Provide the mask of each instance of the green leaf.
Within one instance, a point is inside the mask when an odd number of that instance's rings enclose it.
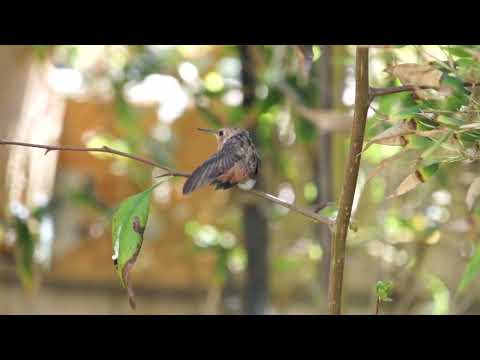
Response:
[[[403,109],[389,116],[392,121],[405,120],[415,119],[422,108],[418,105],[414,105],[416,106],[411,106]]]
[[[123,201],[113,215],[112,226],[112,235],[114,254],[112,258],[118,274],[121,280],[122,284],[127,290],[130,306],[135,310],[134,294],[131,285],[129,274],[135,263],[143,242],[143,235],[148,219],[152,191],[159,184],[156,184],[147,190],[132,196]]]
[[[441,88],[450,88],[453,92],[454,95],[460,97],[465,97],[465,95],[468,99],[468,93],[464,86],[463,81],[462,81],[455,77],[448,75],[444,75],[441,82]]]
[[[462,276],[458,287],[458,291],[460,292],[464,291],[469,284],[473,281],[480,269],[480,246],[477,246],[477,247],[473,256],[467,265],[467,266]]]
[[[406,146],[407,149],[416,150],[424,150],[432,146],[434,142],[430,139],[426,137],[414,135],[413,135],[409,137],[409,142]]]
[[[444,142],[448,140],[451,135],[453,134],[453,130],[451,130],[446,133],[437,141],[438,140],[433,140],[434,142],[434,144],[422,153],[421,158],[425,159],[426,158],[435,152]],[[438,163],[437,165],[437,170],[438,168]]]
[[[465,122],[464,121],[454,117],[450,116],[443,115],[439,115],[436,120],[440,123],[445,125],[449,127],[456,128],[460,127],[460,126],[465,124]]]
[[[469,142],[473,142],[480,139],[480,131],[478,130],[473,129],[471,130],[460,133],[459,138],[460,136],[461,141]]]
[[[16,269],[21,281],[23,288],[27,290],[31,290],[33,286],[33,258],[35,246],[35,240],[25,220],[15,215],[16,244],[15,250],[16,262]]]
[[[454,56],[459,57],[470,57],[470,55],[467,51],[462,48],[462,46],[458,46],[454,45],[456,46],[450,46],[440,47],[448,53]]]
[[[439,125],[437,121],[421,116],[416,116],[415,119],[417,126],[417,130],[423,131],[427,131],[437,129]]]
[[[423,181],[427,181],[430,178],[438,171],[439,167],[439,163],[434,163],[427,166],[425,166],[419,169],[418,170],[421,175],[423,179]]]
[[[386,302],[387,301],[392,301],[391,297],[390,299],[390,294],[393,288],[393,283],[390,281],[378,281],[376,284],[375,288],[377,297],[382,301]]]
[[[480,82],[480,63],[470,58],[462,58],[457,61],[458,67],[458,72],[459,76],[463,78],[465,81],[469,81],[473,83]]]

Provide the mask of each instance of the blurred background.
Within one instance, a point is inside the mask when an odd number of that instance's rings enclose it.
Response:
[[[39,46],[0,46],[0,77],[4,83],[0,95],[0,138],[31,143],[99,147],[104,145],[156,161],[179,171],[190,172],[216,150],[215,139],[195,130],[199,127],[235,126],[250,129],[263,159],[259,189],[304,207],[334,213],[343,178],[355,94],[354,69],[355,46],[313,45],[312,67],[305,77],[305,59],[293,46],[177,45],[101,45]],[[326,314],[330,239],[328,228],[279,206],[239,191],[215,191],[206,187],[185,198],[181,192],[184,178],[174,178],[159,185],[154,192],[143,245],[132,274],[138,314]],[[54,151],[1,145],[0,150],[0,201],[0,314],[133,314],[112,262],[111,215],[122,200],[148,188],[159,171],[138,162],[108,154]],[[404,157],[367,182],[369,174],[383,160],[398,153],[400,147],[374,144],[363,154],[353,214],[358,230],[348,236],[343,301],[346,314],[372,314],[376,303],[375,284],[379,281],[393,281],[392,301],[381,307],[384,314],[455,314],[480,312],[478,278],[461,297],[455,291],[473,251],[477,238],[475,218],[465,206],[465,195],[477,169],[476,163],[455,165],[401,198],[385,199],[411,171],[411,158]],[[370,49],[370,78],[373,86],[391,86],[397,84],[383,69],[394,63],[420,63],[448,58],[440,46],[406,46],[392,49]],[[370,106],[366,138],[378,133],[384,114],[401,108],[410,94],[402,93],[381,97]]]

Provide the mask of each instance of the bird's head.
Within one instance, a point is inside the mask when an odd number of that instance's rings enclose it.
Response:
[[[217,130],[199,128],[198,130],[210,133],[215,135],[217,139],[219,150],[227,140],[233,136],[245,130],[238,128],[221,128]]]

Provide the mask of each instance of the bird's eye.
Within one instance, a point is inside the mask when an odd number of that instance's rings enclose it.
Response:
[[[223,131],[219,131],[219,136],[223,136],[224,134],[224,132]]]

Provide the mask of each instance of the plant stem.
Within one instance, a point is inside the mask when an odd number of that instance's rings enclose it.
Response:
[[[403,92],[412,92],[418,89],[431,89],[438,90],[438,87],[426,86],[403,85],[401,86],[392,87],[378,88],[369,88],[370,101],[379,96],[388,95]],[[466,87],[470,87],[474,85],[473,83],[465,82],[462,84]]]
[[[162,165],[150,160],[116,150],[106,146],[95,148],[91,148],[72,146],[60,146],[35,144],[20,142],[0,140],[0,145],[11,145],[35,148],[46,149],[45,155],[50,151],[65,151],[88,152],[102,152],[124,157],[158,168],[165,170],[167,172],[159,177],[171,176],[174,177],[189,177],[190,173],[179,172],[166,166]],[[284,201],[268,193],[258,190],[252,189],[250,190],[242,190],[289,209],[313,220],[324,223],[332,228],[335,222],[308,209],[304,209],[290,203]]]
[[[65,146],[43,145],[20,142],[0,140],[0,145],[13,145],[45,149],[45,156],[51,151],[64,151],[87,152],[99,152],[108,153],[132,159],[154,167],[162,169],[168,172],[164,175],[174,176],[187,177],[190,175],[189,174],[176,171],[170,168],[157,163],[153,161],[136,156],[105,146],[98,148],[90,148],[70,146]]]
[[[350,150],[348,161],[344,176],[344,183],[340,198],[338,213],[332,246],[330,269],[328,301],[330,314],[341,314],[341,302],[345,256],[346,241],[359,169],[368,109],[370,101],[369,91],[368,66],[369,52],[368,48],[361,47],[357,47],[356,52],[356,66],[355,71],[356,85],[354,118],[352,126]]]
[[[375,311],[375,315],[379,315],[380,309],[380,304],[381,302],[379,297],[377,297]]]
[[[303,209],[296,206],[270,194],[258,190],[252,189],[250,190],[242,190],[250,193],[258,197],[260,197],[277,204],[296,212],[315,221],[323,223],[333,228],[335,221],[320,215],[312,211],[307,209]]]

